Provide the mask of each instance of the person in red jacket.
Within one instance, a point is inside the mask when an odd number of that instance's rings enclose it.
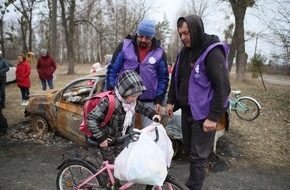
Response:
[[[30,79],[30,75],[31,71],[30,66],[27,60],[26,61],[26,57],[24,54],[20,54],[18,57],[18,64],[16,70],[16,77],[17,85],[20,89],[22,96],[22,101],[21,105],[23,106],[27,106],[28,105],[28,101],[29,95],[30,94],[29,89],[31,85]]]
[[[49,55],[46,49],[41,49],[40,54],[40,56],[37,62],[37,69],[39,76],[40,80],[41,80],[43,92],[44,91],[46,90],[46,82],[47,82],[50,89],[52,89],[54,88],[53,83],[53,74],[55,71],[57,67],[56,68],[56,64],[52,56]]]

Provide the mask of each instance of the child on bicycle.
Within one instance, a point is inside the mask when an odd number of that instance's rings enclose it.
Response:
[[[117,142],[110,146],[109,145],[110,142],[126,133],[132,125],[133,117],[136,112],[145,116],[153,120],[156,119],[161,120],[161,116],[156,113],[156,111],[146,106],[137,99],[146,89],[139,75],[134,71],[125,71],[120,74],[115,90],[114,99],[115,97],[115,108],[111,118],[107,125],[101,128],[101,123],[104,119],[108,110],[109,106],[109,102],[108,98],[103,98],[97,106],[89,113],[87,117],[88,127],[96,141],[99,143],[102,156],[104,160],[108,160],[113,165],[116,156],[123,150],[125,146],[125,142]]]

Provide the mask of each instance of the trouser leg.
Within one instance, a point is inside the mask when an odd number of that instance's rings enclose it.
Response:
[[[20,89],[22,97],[22,101],[25,100],[25,89],[22,87],[20,87]]]
[[[6,133],[8,126],[7,120],[3,114],[2,112],[2,108],[0,106],[0,132],[2,133]]]
[[[28,100],[29,96],[30,95],[29,88],[25,88],[25,100]]]
[[[207,159],[211,151],[212,146],[214,141],[215,132],[209,132],[207,133],[203,131],[203,124],[204,120],[196,122],[192,121],[191,114],[187,116],[182,116],[182,120],[183,138],[184,144],[190,147],[190,168],[189,166],[190,174],[188,180],[186,184],[190,190],[201,190],[206,173],[206,165]]]
[[[46,80],[41,80],[42,88],[43,91],[47,90],[46,89]]]
[[[101,153],[104,161],[107,160],[108,160],[110,164],[114,164],[115,159],[118,154],[124,149],[125,144],[123,143],[119,144],[117,144],[113,146],[104,147],[100,147]]]
[[[1,102],[0,103],[3,108],[5,105],[6,95],[5,90],[6,84],[6,80],[4,80],[1,85],[1,95],[0,99],[1,97]]]
[[[48,79],[47,81],[50,89],[53,89],[54,88],[53,83],[53,79]]]

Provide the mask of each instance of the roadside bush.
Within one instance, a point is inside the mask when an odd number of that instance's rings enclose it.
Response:
[[[264,69],[265,71],[264,64],[265,63],[267,59],[266,57],[261,55],[262,54],[256,54],[253,58],[252,57],[249,65],[248,70],[251,74],[251,77],[254,78],[258,78],[260,72],[263,73]]]

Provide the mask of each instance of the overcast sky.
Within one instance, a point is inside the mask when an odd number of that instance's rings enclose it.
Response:
[[[225,29],[229,24],[234,22],[234,17],[232,14],[232,10],[228,3],[224,3],[224,4],[220,6],[209,4],[209,10],[207,16],[203,20],[206,33],[215,34],[219,36],[221,40],[224,40],[223,33]],[[163,16],[165,13],[169,20],[172,28],[176,26],[176,22],[179,17],[185,15],[179,15],[179,10],[187,7],[185,0],[156,0],[156,7],[159,7],[155,14],[151,15],[152,19],[159,21],[163,20]],[[257,8],[247,8],[246,16],[244,21],[245,31],[250,31],[254,32],[259,33],[263,32],[267,28],[257,17]],[[258,39],[257,52],[255,53],[260,53],[266,55],[267,57],[274,52],[280,51],[271,45],[270,45],[261,39]],[[249,39],[249,36],[245,35],[246,45],[246,53],[248,53],[250,59],[254,55],[256,42],[257,38],[256,37]],[[225,20],[225,15],[230,15],[231,20]],[[271,0],[263,0],[263,4]],[[263,8],[260,4],[260,9]]]

